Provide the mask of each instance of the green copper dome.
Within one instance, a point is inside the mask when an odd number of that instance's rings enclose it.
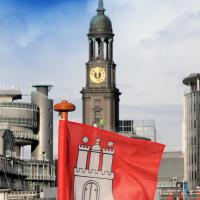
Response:
[[[96,34],[98,35],[113,34],[112,29],[112,24],[110,19],[105,14],[104,16],[105,9],[103,7],[103,1],[101,0],[99,0],[99,5],[97,9],[97,15],[93,17],[90,23],[89,35],[96,35]]]

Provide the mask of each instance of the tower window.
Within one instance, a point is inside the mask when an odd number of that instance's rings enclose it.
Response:
[[[94,114],[94,123],[98,125],[100,121],[101,115],[100,111],[95,111]]]

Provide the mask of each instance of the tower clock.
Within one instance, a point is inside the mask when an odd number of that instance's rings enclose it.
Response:
[[[83,123],[96,126],[107,130],[116,131],[118,130],[119,112],[119,99],[120,93],[116,86],[115,74],[116,66],[113,60],[113,39],[114,35],[112,29],[112,24],[109,18],[104,14],[105,10],[103,6],[103,1],[99,0],[97,11],[97,15],[93,17],[90,23],[90,27],[88,35],[89,47],[89,60],[86,65],[86,86],[81,90],[83,105]]]

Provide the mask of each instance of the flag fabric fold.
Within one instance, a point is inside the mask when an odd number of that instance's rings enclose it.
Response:
[[[147,200],[153,200],[156,189],[158,171],[162,154],[164,149],[164,145],[146,140],[131,138],[90,126],[73,122],[68,122],[60,120],[60,124],[67,124],[67,154],[68,158],[67,167],[69,178],[68,184],[66,189],[71,191],[67,200]]]

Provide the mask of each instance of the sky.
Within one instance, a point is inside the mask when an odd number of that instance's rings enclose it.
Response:
[[[193,0],[104,0],[104,6],[106,10],[106,15],[110,17],[115,35],[114,44],[114,60],[117,65],[117,86],[122,93],[120,100],[120,119],[155,119],[158,141],[166,144],[167,148],[176,147],[181,148],[182,142],[183,99],[186,88],[182,83],[183,78],[190,74],[199,72],[200,58],[200,1]],[[15,87],[21,89],[23,94],[30,94],[32,83],[52,83],[54,86],[50,93],[50,97],[56,103],[63,99],[73,102],[77,107],[76,111],[70,114],[70,119],[81,122],[82,118],[81,97],[80,90],[85,86],[86,78],[86,68],[85,64],[88,60],[88,42],[87,35],[91,18],[96,14],[97,0],[0,0],[0,89]],[[54,155],[56,156],[57,134],[57,114],[55,113],[54,135],[55,145]]]

